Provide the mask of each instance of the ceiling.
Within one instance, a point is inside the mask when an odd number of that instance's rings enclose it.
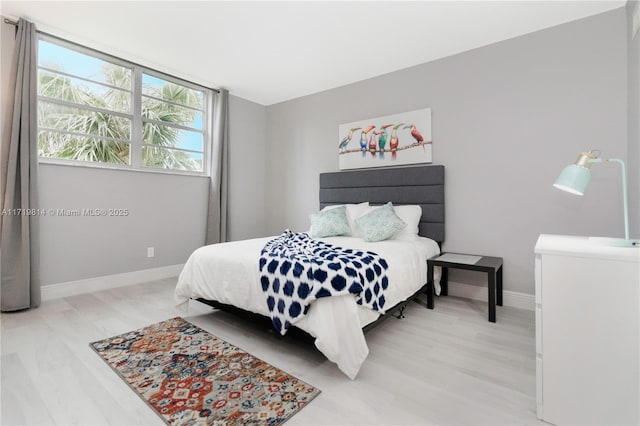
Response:
[[[492,1],[330,2],[290,1],[286,2],[142,1],[40,1],[0,1],[0,14],[13,19],[23,17],[35,22],[40,30],[209,87],[226,87],[234,95],[265,105],[269,105],[333,88],[430,61],[624,6],[625,0],[589,1]]]

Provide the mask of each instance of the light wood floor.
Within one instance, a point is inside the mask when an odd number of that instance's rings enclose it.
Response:
[[[486,304],[453,297],[438,298],[433,312],[417,304],[410,304],[403,320],[390,319],[367,335],[370,354],[355,381],[351,381],[310,344],[288,338],[280,339],[243,319],[191,302],[188,314],[173,307],[174,278],[45,302],[40,308],[1,316],[1,424],[114,425],[163,425],[162,421],[89,347],[90,342],[142,327],[175,316],[183,316],[198,326],[321,389],[322,393],[286,423],[292,425],[402,425],[406,424],[489,425],[542,424],[535,417],[535,340],[533,312],[498,306],[497,323],[488,323],[486,316]]]

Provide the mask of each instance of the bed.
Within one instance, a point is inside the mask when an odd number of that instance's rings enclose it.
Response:
[[[401,238],[375,242],[366,242],[359,236],[340,236],[319,238],[324,242],[348,249],[368,250],[377,254],[389,263],[387,273],[389,284],[385,294],[388,307],[383,315],[357,304],[353,295],[318,298],[311,304],[308,313],[295,323],[295,327],[309,334],[314,340],[316,347],[348,377],[354,379],[368,354],[364,333],[395,313],[403,310],[407,303],[422,293],[426,293],[429,307],[433,306],[435,283],[427,283],[427,259],[439,253],[444,237],[444,165],[364,170],[320,174],[320,209],[338,205],[361,205],[366,202],[373,206],[391,202],[395,206],[420,206],[421,214],[415,224],[418,235],[413,238]],[[205,301],[217,307],[231,306],[246,311],[265,316],[270,314],[260,283],[259,257],[262,249],[274,236],[212,245],[199,248],[191,255],[179,277],[175,292],[177,304],[186,304],[191,298]]]

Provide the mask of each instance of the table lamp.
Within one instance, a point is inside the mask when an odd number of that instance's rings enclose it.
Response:
[[[621,164],[622,178],[625,238],[610,238],[590,237],[590,240],[600,244],[612,246],[625,247],[639,247],[640,242],[629,238],[626,174],[625,165],[622,160],[614,158],[600,158],[600,150],[590,150],[592,151],[580,153],[575,163],[569,165],[564,168],[554,184],[555,187],[564,191],[582,196],[591,178],[591,166],[593,163],[614,162]]]

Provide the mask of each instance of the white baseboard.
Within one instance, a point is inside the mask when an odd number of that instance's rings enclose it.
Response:
[[[41,287],[42,299],[44,301],[127,286],[145,282],[159,280],[178,276],[185,264],[179,264],[156,268],[125,273],[54,284]],[[449,295],[459,297],[487,302],[488,296],[486,286],[478,286],[449,281]],[[535,296],[523,293],[505,290],[503,294],[503,305],[533,311],[535,307]]]
[[[178,276],[183,268],[184,264],[178,264],[150,269],[99,277],[42,286],[41,291],[42,300],[44,301],[110,289],[137,284],[143,282],[159,280]]]
[[[486,302],[488,301],[488,291],[486,286],[478,286],[449,281],[448,284],[448,295]],[[535,308],[535,296],[529,294],[505,290],[503,290],[503,305],[533,311]]]

